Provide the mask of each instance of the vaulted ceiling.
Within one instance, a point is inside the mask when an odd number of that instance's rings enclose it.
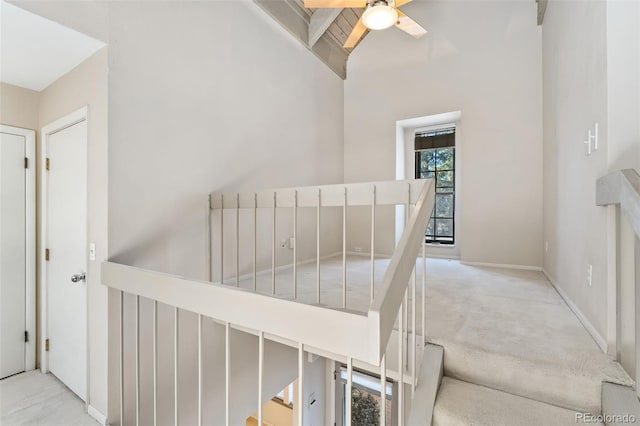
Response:
[[[365,38],[369,31],[365,31],[362,37],[355,41],[354,48],[347,48],[343,47],[357,24],[365,8],[322,8],[314,9],[305,7],[305,0],[253,0],[260,6],[303,44],[324,62],[337,74],[342,78],[346,80],[346,65],[348,57],[361,41]],[[542,24],[548,0],[535,0],[538,7],[538,25]],[[336,5],[349,3],[353,5],[362,4],[366,5],[367,0],[336,0]],[[403,27],[401,18],[398,24],[403,30],[411,33],[415,29],[410,26],[417,23],[410,20]],[[410,2],[412,0],[396,0],[396,4],[400,6]],[[322,5],[332,0],[318,0],[317,4]],[[317,0],[307,0],[307,4],[312,3]]]

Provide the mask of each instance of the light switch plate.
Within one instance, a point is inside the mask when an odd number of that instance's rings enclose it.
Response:
[[[96,244],[94,243],[90,243],[89,248],[89,260],[91,261],[95,261],[96,259]]]

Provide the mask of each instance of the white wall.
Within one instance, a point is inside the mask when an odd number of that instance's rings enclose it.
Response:
[[[350,182],[395,178],[396,121],[453,111],[461,111],[462,115],[459,125],[460,185],[457,236],[461,259],[465,261],[520,265],[539,267],[542,262],[542,222],[541,33],[536,24],[535,2],[436,2],[413,2],[402,9],[429,30],[429,35],[417,41],[394,29],[370,33],[350,57],[345,85],[345,179]],[[352,235],[351,245],[364,244],[368,238],[368,232]],[[394,227],[390,221],[383,229]]]
[[[0,82],[0,123],[7,125],[35,130],[38,130],[38,115],[39,93],[32,90]]]
[[[636,1],[608,1],[607,6],[607,25],[606,29],[607,43],[607,98],[608,116],[607,153],[610,170],[629,168],[640,170],[640,106],[640,3]]]
[[[607,264],[607,248],[608,234],[607,209],[595,206],[595,180],[611,170],[627,167],[640,168],[640,130],[638,123],[640,99],[638,72],[640,47],[638,3],[632,2],[549,2],[543,26],[544,132],[544,239],[549,245],[544,257],[544,268],[552,280],[563,290],[582,313],[600,342],[606,341],[607,327],[607,276],[611,265]],[[586,157],[583,141],[597,121],[600,129],[599,150]],[[592,287],[588,286],[586,276],[587,264],[593,265]]]

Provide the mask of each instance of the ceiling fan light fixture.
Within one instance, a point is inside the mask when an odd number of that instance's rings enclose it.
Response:
[[[386,29],[394,25],[398,20],[398,14],[395,8],[389,6],[388,1],[378,0],[369,5],[364,12],[362,16],[362,23],[371,30],[381,30]]]

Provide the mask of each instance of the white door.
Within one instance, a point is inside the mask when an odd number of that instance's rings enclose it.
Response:
[[[26,293],[26,181],[25,156],[26,142],[24,136],[5,133],[0,133],[0,190],[1,194],[0,207],[0,379],[25,370]]]
[[[49,170],[47,174],[47,216],[46,220],[47,246],[49,250],[49,260],[47,264],[48,334],[49,344],[48,363],[49,371],[59,379],[81,398],[85,401],[86,395],[87,342],[86,281],[83,276],[86,270],[87,226],[87,129],[86,120],[84,120],[49,135],[46,140],[47,157],[49,161]]]

